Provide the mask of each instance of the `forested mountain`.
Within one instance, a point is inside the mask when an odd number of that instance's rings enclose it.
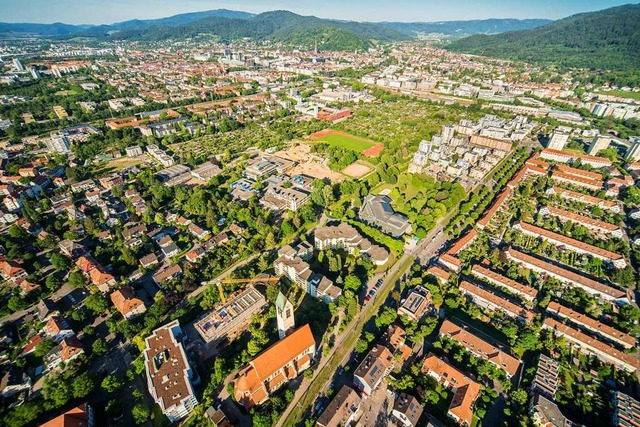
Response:
[[[260,14],[246,20],[214,17],[207,18],[191,23],[170,28],[164,27],[155,27],[136,30],[122,31],[110,34],[111,39],[129,39],[153,41],[191,37],[204,34],[209,34],[217,36],[224,40],[233,40],[247,37],[257,40],[270,40],[310,47],[317,42],[320,49],[337,50],[343,50],[364,49],[371,46],[373,41],[394,41],[408,38],[408,36],[394,29],[377,24],[330,20],[322,19],[311,16],[302,16],[286,11],[274,11]]]
[[[475,34],[495,34],[510,31],[515,31],[534,28],[553,22],[551,20],[543,19],[487,19],[485,20],[453,21],[429,22],[382,22],[381,24],[405,33],[415,34],[416,33],[437,33],[446,35],[463,37]]]
[[[50,37],[65,36],[80,33],[90,26],[86,25],[74,25],[59,23],[48,24],[28,23],[0,23],[0,35],[34,35],[44,37]]]
[[[446,48],[453,51],[542,63],[551,63],[563,66],[606,69],[613,70],[628,70],[640,68],[640,4],[612,8],[596,12],[578,14],[534,29],[493,35],[476,35],[453,42]]]
[[[234,19],[249,19],[255,15],[245,12],[222,9],[214,10],[181,14],[163,18],[144,20],[133,20],[125,21],[108,25],[99,25],[95,26],[87,25],[73,25],[60,23],[48,24],[16,23],[0,23],[0,35],[31,35],[44,37],[67,36],[79,35],[88,36],[95,36],[121,30],[140,30],[152,27],[171,27],[190,23],[211,17],[216,17]]]

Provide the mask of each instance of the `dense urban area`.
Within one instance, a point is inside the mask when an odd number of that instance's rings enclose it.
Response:
[[[265,33],[266,18],[237,15],[216,20],[246,21],[254,37],[237,30],[220,38],[203,34],[204,23],[123,31],[121,38],[90,33],[33,36],[0,31],[0,426],[334,426],[640,426],[638,269],[640,258],[640,54],[616,69],[618,51],[608,50],[596,68],[570,64],[549,53],[550,62],[510,57],[499,34],[486,43],[493,58],[462,53],[483,53],[474,37],[447,44],[451,37],[430,30],[408,40],[393,39],[400,28],[365,29],[352,38],[344,21],[329,30],[309,17],[286,37]],[[640,10],[637,5],[622,13],[638,33]],[[524,35],[515,46],[533,50]],[[363,42],[373,30],[382,40]],[[582,24],[572,16],[564,26]]]

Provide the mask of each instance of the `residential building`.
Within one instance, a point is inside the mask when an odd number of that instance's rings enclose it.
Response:
[[[364,222],[375,227],[379,228],[385,233],[398,238],[410,230],[410,225],[407,217],[401,214],[395,212],[391,204],[391,200],[388,196],[374,195],[367,195],[364,199],[359,212],[359,218]]]
[[[84,350],[80,341],[74,336],[66,337],[44,357],[45,364],[48,370],[52,370],[62,364],[66,364],[84,354]]]
[[[605,149],[609,147],[610,143],[612,142],[612,138],[608,136],[604,135],[596,135],[589,146],[587,151],[589,155],[593,155],[593,156],[597,155],[600,151]]]
[[[551,314],[561,319],[565,319],[593,333],[618,344],[628,349],[635,347],[636,343],[636,339],[632,336],[613,327],[602,323],[586,315],[564,306],[554,301],[550,301],[546,311]]]
[[[138,146],[130,146],[125,149],[127,157],[134,157],[141,156],[143,153],[142,148]]]
[[[617,268],[623,268],[627,265],[623,255],[606,250],[560,234],[522,221],[517,221],[512,226],[512,228],[520,231],[527,235],[542,239],[560,247],[564,247],[577,253],[591,256],[612,264]]]
[[[236,401],[248,409],[267,401],[271,394],[296,377],[310,366],[316,351],[316,344],[309,325],[305,325],[279,341],[257,356],[244,368],[239,371],[234,381],[234,396]]]
[[[384,378],[390,373],[394,366],[395,361],[393,356],[389,349],[382,345],[377,345],[372,348],[354,372],[354,386],[365,395],[371,395],[374,390],[378,387]]]
[[[322,274],[313,272],[309,264],[305,259],[309,259],[307,250],[306,248],[300,249],[300,246],[306,247],[301,242],[295,249],[290,246],[285,246],[278,251],[279,256],[274,263],[274,267],[276,274],[286,276],[313,297],[321,300],[328,304],[336,301],[343,291],[332,283],[333,282]]]
[[[214,349],[231,341],[240,334],[245,331],[253,316],[261,311],[267,304],[267,300],[253,285],[249,285],[242,292],[230,299],[226,303],[207,314],[199,320],[194,323],[194,328],[204,342],[209,348]]]
[[[218,175],[222,172],[221,168],[215,164],[211,162],[205,162],[197,167],[197,168],[191,171],[192,176],[197,179],[207,182],[212,178]]]
[[[128,320],[133,318],[146,312],[146,306],[142,300],[136,297],[134,290],[130,287],[124,287],[110,294],[110,298],[117,310],[122,314],[124,318]]]
[[[393,417],[406,427],[416,427],[424,409],[424,408],[414,396],[401,392],[395,400],[392,412]]]
[[[430,291],[420,285],[418,285],[412,288],[407,297],[401,304],[401,305],[398,309],[398,315],[408,317],[413,320],[418,321],[422,318],[432,301]]]
[[[436,265],[431,265],[427,270],[427,272],[435,277],[442,284],[446,283],[449,279],[451,274]]]
[[[531,417],[534,427],[580,427],[580,425],[573,422],[564,416],[557,405],[553,401],[548,399],[544,396],[539,394],[535,394],[531,403]]]
[[[167,282],[174,279],[178,277],[182,274],[182,270],[179,264],[174,264],[162,269],[153,275],[153,279],[156,284],[161,288],[162,288],[163,283]]]
[[[70,146],[70,141],[66,136],[62,135],[53,135],[45,141],[45,143],[49,152],[60,153],[64,154],[69,152]]]
[[[358,231],[352,226],[342,221],[338,226],[317,226],[314,232],[316,249],[320,250],[333,249],[342,249],[350,253],[354,253],[358,248],[360,255],[367,255],[375,265],[380,266],[386,264],[389,258],[389,252],[384,248],[380,246],[372,244],[369,240],[360,235]]]
[[[466,375],[433,354],[429,354],[423,363],[422,370],[423,373],[430,376],[445,387],[453,389],[454,395],[448,410],[448,415],[459,424],[468,427],[472,425],[473,419],[473,409],[475,402],[479,395],[481,390],[481,385],[468,377]]]
[[[52,316],[47,322],[42,330],[45,336],[50,339],[54,342],[58,343],[67,338],[71,337],[75,335],[74,331],[71,329],[67,321],[57,316]]]
[[[504,371],[508,377],[513,377],[517,372],[520,366],[520,361],[502,350],[496,346],[488,342],[469,331],[466,327],[460,326],[446,319],[445,319],[440,329],[439,334],[453,340],[463,347],[468,351],[476,356],[493,364]]]
[[[178,320],[176,320],[155,330],[145,340],[144,358],[149,392],[154,400],[160,407],[163,414],[173,423],[181,419],[190,413],[198,403],[192,384],[198,381],[197,376],[190,366],[182,343],[184,336]]]
[[[534,318],[534,314],[532,311],[510,301],[495,293],[471,283],[467,281],[462,281],[459,287],[460,291],[471,298],[475,304],[490,311],[500,311],[513,318],[520,318],[521,320],[530,321]]]
[[[550,160],[563,163],[573,163],[579,159],[584,164],[588,164],[596,168],[608,167],[612,165],[611,161],[605,158],[592,155],[586,155],[570,151],[564,151],[547,148],[541,151],[540,157],[544,159]]]
[[[556,194],[565,199],[580,202],[590,206],[597,206],[605,210],[615,213],[620,213],[621,211],[617,203],[613,201],[595,197],[590,195],[554,186],[546,190],[546,194],[552,195]]]
[[[614,413],[613,422],[615,427],[640,427],[640,402],[624,393],[617,391],[614,394],[613,404],[614,406]]]
[[[511,247],[506,250],[505,253],[509,259],[538,273],[542,273],[549,276],[557,279],[564,283],[579,287],[591,294],[599,298],[610,301],[614,300],[627,301],[627,294],[623,291],[607,285],[584,275],[576,273],[567,269],[516,250]]]
[[[538,290],[529,286],[524,285],[477,264],[472,266],[472,275],[496,286],[506,289],[506,290],[523,298],[530,302],[532,302],[537,298]]]
[[[320,415],[317,420],[315,426],[318,427],[333,427],[348,426],[355,422],[361,414],[360,408],[362,400],[356,391],[347,385],[343,385],[339,391]]]
[[[17,367],[16,365],[10,364],[3,372],[0,378],[0,396],[5,397],[9,397],[26,390],[30,390],[32,385],[30,377],[25,372],[22,368]]]
[[[505,204],[511,197],[512,191],[510,187],[505,187],[504,189],[496,199],[491,206],[485,213],[481,219],[477,221],[476,226],[481,229],[483,229],[488,226],[493,218],[494,218],[498,211],[500,211]]]
[[[544,321],[542,327],[550,329],[557,335],[565,337],[566,340],[575,345],[586,354],[592,354],[597,358],[603,362],[612,364],[620,369],[624,369],[630,372],[635,372],[640,366],[640,359],[634,354],[625,353],[612,346],[605,343],[576,329],[562,323],[552,318],[548,317]]]
[[[550,149],[561,151],[563,150],[569,138],[569,134],[562,132],[554,131],[551,136],[547,145],[547,148]]]
[[[310,200],[310,192],[300,188],[294,187],[287,187],[279,184],[277,185],[269,185],[265,191],[264,195],[260,199],[260,203],[264,205],[268,208],[276,211],[283,210],[287,210],[295,212]]]
[[[559,365],[557,361],[543,354],[540,354],[538,365],[531,387],[531,391],[534,393],[541,394],[552,400],[553,400],[558,389]]]
[[[571,221],[577,224],[581,225],[590,230],[599,233],[609,235],[613,237],[620,238],[623,236],[623,231],[619,226],[602,221],[562,209],[547,205],[540,208],[539,213],[544,216],[550,215],[559,219],[564,222]]]
[[[50,420],[39,426],[41,427],[94,427],[95,423],[93,408],[86,403],[85,403],[70,410],[57,417]]]

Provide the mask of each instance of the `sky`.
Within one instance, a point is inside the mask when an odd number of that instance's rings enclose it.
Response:
[[[164,17],[182,13],[218,9],[222,8],[257,13],[273,10],[289,10],[296,13],[327,18],[363,21],[402,21],[409,22],[483,19],[492,18],[540,18],[557,19],[577,13],[598,10],[630,3],[637,0],[450,0],[446,1],[438,0],[235,0],[73,0],[0,0],[0,22],[33,22],[44,23],[61,22],[73,24],[107,24],[132,19],[148,19]]]

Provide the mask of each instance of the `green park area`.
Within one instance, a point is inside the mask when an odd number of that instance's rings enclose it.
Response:
[[[610,91],[598,92],[602,95],[613,96],[632,99],[636,100],[640,100],[640,92],[634,92],[617,90],[614,90]]]
[[[359,153],[372,147],[376,144],[375,143],[361,138],[342,133],[333,133],[322,137],[322,138],[316,141],[328,144],[332,146],[348,149]]]

